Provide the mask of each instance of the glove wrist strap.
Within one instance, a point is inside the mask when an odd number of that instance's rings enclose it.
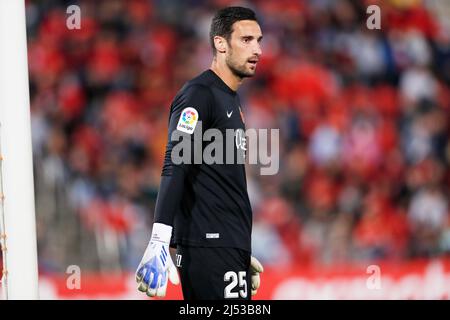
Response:
[[[153,225],[151,241],[158,241],[163,242],[166,244],[170,244],[170,241],[172,233],[172,226],[167,225],[160,223],[154,223]]]

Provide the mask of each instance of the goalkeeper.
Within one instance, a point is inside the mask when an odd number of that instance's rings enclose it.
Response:
[[[136,273],[139,290],[152,297],[165,295],[168,280],[178,285],[180,275],[184,300],[225,299],[248,300],[257,292],[263,267],[251,254],[252,211],[248,195],[244,161],[246,148],[245,125],[237,90],[244,78],[253,77],[261,53],[260,42],[262,38],[261,30],[253,11],[243,7],[228,7],[217,12],[211,24],[210,37],[214,57],[210,68],[185,84],[175,97],[170,109],[169,122],[169,135],[155,212],[155,217],[150,241]],[[181,164],[173,160],[173,151],[179,142],[172,138],[172,133],[178,133],[193,146],[196,132],[214,128],[221,132],[225,141],[226,129],[233,129],[233,142],[222,149],[226,155],[232,152],[232,161],[208,164],[194,162],[194,152],[190,152],[190,160]],[[174,264],[168,247],[176,247],[176,258]]]

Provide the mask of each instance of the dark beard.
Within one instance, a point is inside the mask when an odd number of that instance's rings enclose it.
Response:
[[[226,61],[228,67],[229,67],[233,74],[242,79],[247,77],[251,77],[254,76],[254,73],[250,73],[245,71],[245,66],[244,66],[241,68],[238,67],[234,65],[228,61]]]

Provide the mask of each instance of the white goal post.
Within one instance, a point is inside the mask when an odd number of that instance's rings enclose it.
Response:
[[[7,247],[3,257],[7,262],[2,284],[7,299],[38,299],[38,277],[36,231],[32,155],[28,71],[25,8],[24,0],[0,0],[0,119],[1,131],[0,140],[2,161],[1,170],[3,194],[1,215],[3,211],[4,217],[3,243]]]

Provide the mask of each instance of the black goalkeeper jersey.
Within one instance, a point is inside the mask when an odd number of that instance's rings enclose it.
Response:
[[[187,82],[175,97],[170,109],[168,140],[161,180],[155,212],[155,221],[173,226],[172,245],[181,244],[187,246],[216,247],[230,247],[243,249],[251,252],[252,211],[248,195],[244,161],[246,145],[244,120],[238,94],[227,86],[212,70],[207,70],[195,78]],[[194,148],[194,137],[202,137],[208,129],[219,129],[222,137],[222,162],[207,164],[201,156],[210,142],[203,141],[200,148]],[[171,140],[173,131],[192,143],[190,163],[173,162],[172,152],[179,142]],[[213,151],[213,155],[221,154]],[[199,156],[202,163],[198,163]]]

